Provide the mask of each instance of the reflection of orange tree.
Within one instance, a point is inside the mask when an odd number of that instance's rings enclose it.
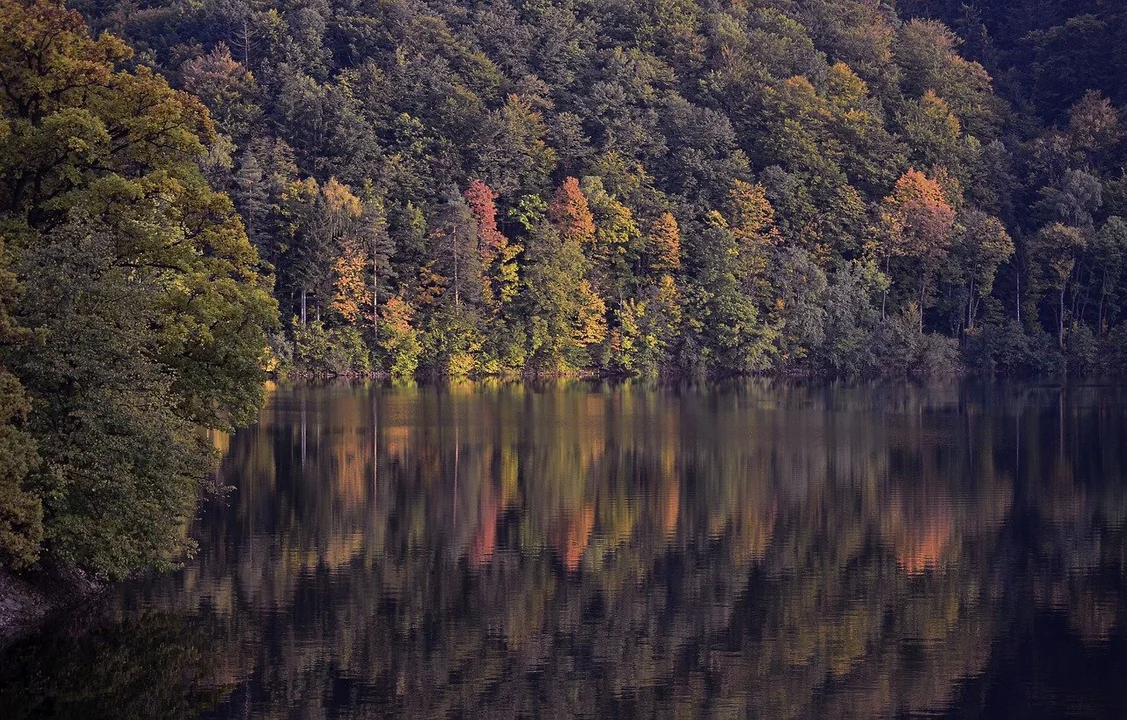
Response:
[[[994,440],[1008,428],[972,408],[962,413],[942,390],[906,391],[874,401],[865,393],[825,395],[785,386],[750,386],[723,395],[685,394],[625,386],[593,391],[581,384],[543,390],[499,385],[475,393],[427,388],[376,393],[340,390],[278,396],[258,427],[234,438],[227,469],[240,485],[238,503],[186,582],[167,598],[193,609],[209,598],[240,627],[245,658],[277,675],[279,714],[287,697],[315,697],[339,675],[360,683],[381,710],[423,714],[485,712],[605,713],[630,708],[660,712],[709,706],[782,715],[875,716],[944,707],[960,678],[982,671],[998,619],[991,583],[1000,530],[1014,503],[1012,474],[998,468]],[[276,608],[280,621],[266,625],[250,608]],[[870,401],[892,409],[889,415],[870,412]]]

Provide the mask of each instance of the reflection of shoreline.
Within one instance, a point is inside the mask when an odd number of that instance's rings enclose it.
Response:
[[[281,712],[288,697],[345,682],[381,710],[411,714],[474,713],[519,708],[598,714],[638,707],[698,709],[714,702],[735,709],[771,708],[799,715],[885,716],[899,712],[941,710],[956,697],[964,678],[982,674],[1007,623],[1032,546],[1038,605],[1080,612],[1073,626],[1092,643],[1118,628],[1118,593],[1089,594],[1082,569],[1115,564],[1123,526],[1107,491],[1084,490],[1078,467],[1042,437],[1061,437],[1056,413],[1027,412],[1020,475],[1013,466],[1013,422],[952,401],[903,398],[893,418],[850,408],[840,396],[822,405],[795,397],[689,398],[614,390],[604,395],[569,392],[546,396],[386,394],[375,399],[363,393],[307,396],[304,433],[290,410],[298,404],[281,392],[259,425],[233,438],[225,469],[239,489],[223,519],[206,524],[196,567],[145,592],[146,602],[233,629],[232,677],[277,686],[263,702]],[[1038,518],[1037,531],[1049,548],[1012,537],[1028,518]]]

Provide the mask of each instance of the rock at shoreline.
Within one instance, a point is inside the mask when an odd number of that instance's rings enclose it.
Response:
[[[68,606],[98,590],[100,585],[79,571],[53,572],[39,569],[27,580],[0,569],[0,650],[14,642],[36,632],[48,616],[54,611]]]

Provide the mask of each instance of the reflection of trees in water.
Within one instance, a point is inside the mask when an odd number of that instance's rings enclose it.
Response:
[[[539,392],[521,385],[377,392],[340,388],[278,394],[257,426],[234,437],[225,462],[226,479],[240,488],[218,519],[205,523],[201,557],[193,568],[125,599],[191,615],[205,609],[209,626],[222,627],[224,672],[240,686],[227,702],[249,702],[270,714],[324,714],[330,705],[413,713],[666,713],[682,711],[795,716],[855,717],[943,708],[955,699],[960,680],[988,668],[992,641],[1022,622],[1014,603],[1065,610],[1075,631],[1092,642],[1123,626],[1119,584],[1124,560],[1123,423],[1116,393],[1060,397],[1055,390],[973,393],[949,387],[836,390],[760,383],[715,393],[576,385]]]
[[[75,626],[80,622],[59,624],[44,642],[13,647],[0,663],[0,717],[15,719],[29,717],[82,718],[195,718],[230,694],[238,679],[238,663],[247,661],[236,653],[221,652],[237,648],[178,616],[148,612],[113,623],[99,618],[84,632]]]

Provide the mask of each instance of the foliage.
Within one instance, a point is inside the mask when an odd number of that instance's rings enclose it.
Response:
[[[957,2],[906,0],[895,9],[858,0],[716,5],[683,2],[556,3],[550,9],[507,0],[481,4],[394,1],[362,6],[339,0],[274,8],[204,0],[174,9],[160,3],[139,14],[118,2],[78,3],[98,29],[110,28],[143,49],[146,66],[124,75],[108,69],[130,52],[113,34],[82,42],[85,62],[66,71],[164,98],[160,73],[186,92],[149,113],[174,120],[164,141],[117,149],[80,111],[35,124],[57,99],[42,93],[1,128],[9,157],[42,158],[46,184],[10,177],[9,199],[40,208],[25,219],[32,228],[63,221],[93,160],[118,153],[144,170],[163,160],[201,160],[209,180],[232,196],[255,248],[277,273],[274,294],[286,314],[363,341],[378,373],[676,373],[699,370],[720,374],[775,370],[825,374],[900,374],[878,358],[911,356],[922,339],[875,328],[916,309],[916,334],[955,338],[972,370],[1056,367],[1056,362],[988,362],[982,333],[1014,326],[1032,341],[1051,328],[1060,354],[1091,329],[1099,356],[1124,313],[1118,218],[1127,214],[1127,182],[1119,171],[1126,148],[1118,110],[1127,93],[1104,58],[1127,12],[1104,6],[1082,17],[1070,3],[1056,13],[1031,12],[1028,28],[993,7],[963,12]],[[113,103],[86,92],[109,137],[142,124],[112,113]],[[198,322],[170,325],[171,356],[182,357],[187,338],[211,339]],[[872,260],[886,288],[875,296],[844,280]],[[380,316],[394,299],[397,330],[381,328]],[[208,376],[183,369],[188,386],[205,387]],[[844,306],[832,307],[836,292],[854,293]],[[5,230],[18,247],[20,227]]]
[[[709,5],[687,2],[556,3],[550,8],[503,0],[487,4],[393,1],[363,7],[338,0],[273,9],[207,0],[146,19],[117,3],[79,3],[95,24],[125,34],[175,83],[200,97],[218,124],[207,176],[232,193],[255,245],[277,272],[276,296],[286,312],[330,330],[354,328],[373,352],[375,372],[472,373],[737,373],[770,369],[827,374],[900,374],[878,358],[912,356],[923,339],[876,328],[916,311],[916,336],[943,334],[975,354],[984,328],[1016,326],[1033,338],[1051,324],[1065,349],[1071,324],[1090,327],[1098,342],[1124,317],[1115,224],[1094,241],[1111,216],[1127,214],[1127,182],[1116,174],[1124,144],[1116,105],[1127,97],[1091,55],[1069,49],[1071,43],[1101,45],[1127,14],[1113,9],[1054,28],[996,38],[987,28],[1008,28],[1013,17],[996,11],[960,14],[956,3],[907,0],[896,10],[860,1]],[[871,259],[887,286],[877,296],[858,290],[842,308],[831,305],[844,280]],[[410,332],[381,330],[379,315],[394,297],[408,309]],[[1063,247],[1053,223],[1077,229],[1084,241]],[[968,362],[976,370],[1043,365]],[[1075,59],[1076,83],[1058,81]]]
[[[92,38],[79,14],[55,2],[5,0],[0,3],[0,139],[0,229],[7,240],[0,278],[0,379],[5,385],[1,438],[5,439],[2,537],[7,561],[18,566],[36,557],[41,511],[43,548],[59,563],[78,565],[101,576],[120,577],[141,568],[170,566],[192,547],[185,533],[212,459],[198,427],[227,428],[255,417],[261,402],[267,329],[277,320],[270,280],[259,272],[257,256],[228,197],[210,188],[201,171],[217,141],[214,125],[201,101],[175,89],[146,65],[124,69],[132,50],[112,33]],[[27,435],[38,446],[38,459],[28,455]],[[11,275],[23,291],[11,293]],[[27,329],[14,340],[13,327]],[[199,78],[212,72],[200,65]]]
[[[370,354],[359,332],[353,327],[326,329],[321,321],[313,320],[304,325],[293,323],[294,350],[294,360],[297,365],[313,373],[327,375],[363,375],[370,371]]]
[[[24,427],[30,406],[25,390],[15,375],[0,364],[0,562],[8,566],[19,568],[37,559],[42,535],[42,500],[25,486],[30,469],[38,461],[35,439]],[[18,298],[17,278],[8,266],[2,238],[0,238],[0,349],[27,339],[13,323],[9,308]]]

